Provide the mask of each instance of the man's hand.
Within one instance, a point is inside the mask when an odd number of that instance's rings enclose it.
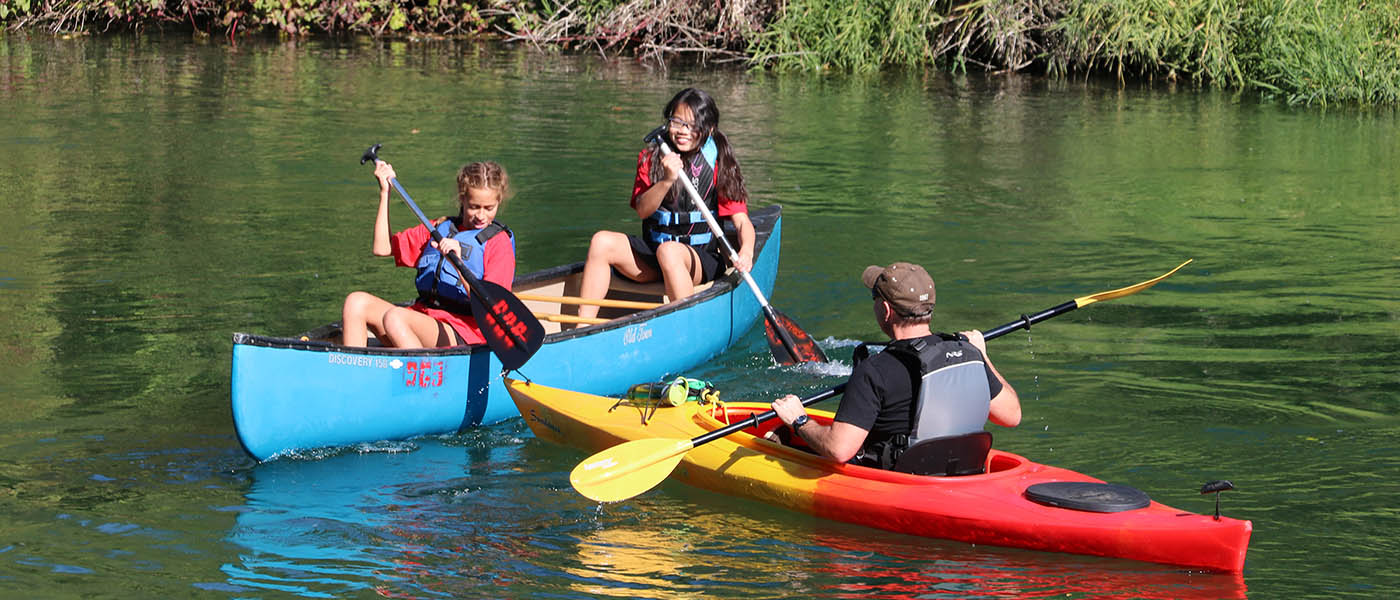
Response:
[[[779,419],[789,426],[799,417],[806,414],[805,408],[798,397],[792,394],[788,394],[774,401],[771,405],[772,409],[776,412]]]

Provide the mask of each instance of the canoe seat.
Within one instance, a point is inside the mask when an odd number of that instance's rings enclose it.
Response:
[[[608,297],[615,299],[639,299],[645,301],[657,301],[668,304],[671,300],[666,294],[664,283],[660,281],[640,283],[619,275],[613,275],[609,287]],[[707,289],[713,285],[714,280],[695,286],[693,293],[698,293]],[[731,268],[718,276],[722,277],[733,269]]]
[[[992,435],[987,431],[977,431],[972,433],[926,439],[919,442],[910,447],[896,460],[893,470],[918,475],[951,476],[980,474],[985,472],[986,459],[991,447]]]

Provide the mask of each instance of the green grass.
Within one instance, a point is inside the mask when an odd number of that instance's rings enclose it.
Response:
[[[80,32],[179,26],[228,37],[269,30],[288,35],[346,32],[380,35],[483,35],[504,33],[539,43],[629,51],[661,58],[682,53],[745,60],[756,69],[872,71],[888,66],[932,66],[961,70],[1041,72],[1060,77],[1106,72],[1124,79],[1165,79],[1263,93],[1301,104],[1395,105],[1400,102],[1400,1],[1359,0],[733,0],[723,3],[704,0],[259,0],[0,0],[0,23],[9,28]]]
[[[1290,102],[1314,104],[1345,103],[1392,105],[1400,103],[1400,5],[1392,1],[1356,3],[1331,0],[1326,2],[1275,2],[1283,7],[1261,25],[1259,55],[1259,79],[1270,87],[1286,94]]]
[[[1348,102],[1362,105],[1393,104],[1400,100],[1400,6],[1393,2],[1345,0],[1086,0],[1074,3],[1053,29],[1063,37],[1062,53],[1049,58],[1049,69],[1060,73],[1105,70],[1124,76],[1183,78],[1228,88],[1253,89],[1279,94],[1292,103],[1322,104]]]

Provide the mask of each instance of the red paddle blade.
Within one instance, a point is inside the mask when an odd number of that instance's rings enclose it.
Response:
[[[783,313],[773,310],[770,318],[765,318],[765,333],[773,356],[780,366],[801,362],[828,362],[827,358],[820,348],[804,330]],[[792,351],[788,349],[790,344]]]
[[[545,334],[543,326],[520,300],[502,286],[486,280],[473,281],[473,287],[479,286],[484,294],[472,294],[472,309],[473,315],[488,345],[497,356],[505,370],[514,370],[523,365],[541,347]]]

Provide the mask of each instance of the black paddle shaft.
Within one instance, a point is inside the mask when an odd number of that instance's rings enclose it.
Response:
[[[1065,313],[1080,307],[1076,301],[1071,300],[1060,305],[1029,316],[1022,314],[1020,320],[1014,321],[984,332],[984,340],[991,340],[1018,329],[1030,330],[1031,325]]]
[[[488,340],[498,342],[490,344],[506,370],[518,368],[538,349],[539,344],[527,342],[527,337],[540,341],[543,335],[543,328],[535,317],[516,298],[514,303],[504,297],[497,298],[487,287],[467,269],[456,252],[445,253],[470,290],[470,297],[474,315]],[[441,243],[443,236],[432,226],[431,222],[411,198],[395,177],[390,182],[407,205],[430,233],[434,242]],[[374,144],[367,149],[360,159],[361,164],[379,160],[377,153],[383,144]],[[499,288],[505,295],[510,296],[509,290]]]
[[[995,328],[984,334],[984,340],[994,339],[1019,328],[1029,329],[1030,325],[1065,313],[1078,307],[1074,300],[1031,316],[1022,315],[1021,319]],[[693,438],[692,445],[696,446],[725,437],[748,427],[755,427],[777,416],[776,411],[769,410],[730,425]],[[848,383],[843,383],[801,400],[801,404],[806,407],[843,393]]]
[[[692,446],[698,446],[722,438],[751,426],[755,427],[777,416],[776,411],[771,410],[758,414],[752,415],[747,419],[707,433],[692,439]],[[848,383],[842,383],[800,401],[803,406],[808,406],[843,393]]]

